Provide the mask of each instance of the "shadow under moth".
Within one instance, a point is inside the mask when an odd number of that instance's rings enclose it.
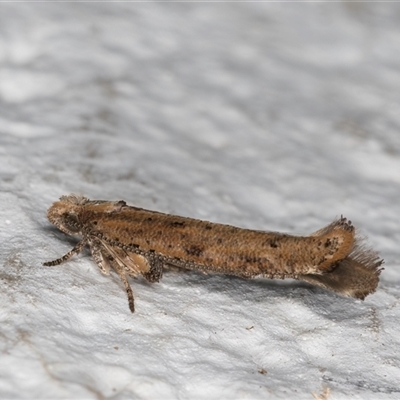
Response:
[[[134,296],[127,278],[141,275],[150,282],[156,282],[161,279],[164,267],[170,266],[190,270],[196,270],[207,273],[230,274],[245,278],[293,278],[334,291],[343,295],[363,299],[377,289],[382,262],[378,254],[365,245],[363,239],[358,236],[351,222],[342,217],[309,236],[296,236],[280,233],[252,230],[152,211],[127,205],[124,201],[98,201],[71,194],[62,197],[50,207],[47,213],[49,221],[66,234],[83,237],[73,249],[59,259],[43,264],[47,266],[59,265],[89,245],[94,260],[103,274],[109,275],[111,268],[119,275],[126,289],[130,311],[134,313]]]

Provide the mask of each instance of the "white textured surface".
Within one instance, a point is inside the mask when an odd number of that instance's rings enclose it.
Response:
[[[330,389],[329,399],[398,399],[400,395],[400,341],[398,331],[400,315],[399,227],[400,205],[400,51],[400,11],[396,4],[346,3],[325,4],[253,3],[108,3],[0,4],[0,298],[0,398],[169,399],[313,399],[312,393]],[[349,299],[294,281],[246,281],[230,277],[167,273],[159,284],[132,281],[138,311],[131,316],[123,287],[117,276],[104,277],[86,253],[59,267],[43,267],[41,263],[64,255],[76,242],[50,226],[44,212],[59,196],[72,192],[96,199],[123,199],[136,206],[258,229],[311,233],[342,213],[354,221],[387,260],[378,291],[364,302]]]

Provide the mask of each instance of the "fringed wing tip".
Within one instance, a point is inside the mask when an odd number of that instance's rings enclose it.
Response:
[[[379,282],[379,276],[384,268],[382,266],[384,262],[376,251],[372,250],[366,243],[366,238],[357,233],[353,248],[345,258],[337,263],[332,271],[320,275],[312,274],[299,276],[299,279],[318,286],[334,291],[343,295],[364,300],[366,296],[375,292]]]

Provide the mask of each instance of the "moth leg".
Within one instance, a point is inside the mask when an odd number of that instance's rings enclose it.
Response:
[[[74,254],[79,254],[84,248],[87,243],[87,238],[83,238],[77,245],[75,245],[73,249],[60,258],[52,261],[43,263],[44,266],[54,266],[59,265],[64,262],[71,258]]]
[[[89,242],[90,248],[92,255],[93,258],[100,270],[104,275],[109,275],[110,273],[110,260],[109,260],[111,256],[105,255],[102,249],[101,243],[92,240],[90,241]]]
[[[157,282],[161,279],[163,272],[163,263],[160,258],[156,257],[152,257],[147,259],[148,262],[150,266],[150,270],[148,272],[142,273],[143,277],[148,281],[154,283],[152,282]]]
[[[124,284],[126,292],[128,297],[128,301],[129,307],[131,312],[134,313],[135,309],[134,308],[134,298],[132,290],[128,281],[127,278],[124,268],[124,266],[121,266],[118,262],[118,260],[113,259],[109,261],[116,272],[117,272]]]

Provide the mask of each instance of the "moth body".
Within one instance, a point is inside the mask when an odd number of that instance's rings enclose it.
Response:
[[[112,268],[119,274],[127,291],[130,310],[134,312],[134,299],[127,277],[141,275],[150,282],[156,282],[162,277],[163,267],[167,266],[240,276],[244,278],[264,277],[269,278],[296,278],[353,297],[363,298],[375,290],[379,279],[381,261],[376,253],[364,247],[356,235],[353,225],[343,217],[309,236],[295,236],[279,233],[258,231],[156,212],[126,205],[126,202],[92,201],[82,196],[63,196],[49,208],[47,215],[50,221],[66,234],[82,236],[82,240],[65,256],[44,265],[57,265],[69,259],[73,254],[81,252],[86,245],[90,246],[92,256],[102,273],[108,274]]]

